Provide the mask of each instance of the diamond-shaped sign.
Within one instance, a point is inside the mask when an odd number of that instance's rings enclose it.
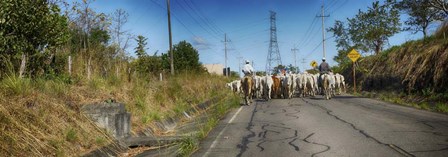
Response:
[[[353,49],[348,53],[347,57],[349,58],[354,62],[362,56],[354,49]]]
[[[311,66],[315,68],[316,66],[317,68],[317,62],[313,60],[310,64]]]

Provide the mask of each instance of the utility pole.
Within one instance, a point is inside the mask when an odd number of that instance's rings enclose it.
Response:
[[[240,77],[241,75],[241,71],[242,73],[241,66],[241,61],[242,57],[237,57],[238,61],[239,68],[239,72],[238,73]]]
[[[296,58],[296,53],[298,50],[295,46],[294,48],[290,50],[293,52],[294,58],[294,65],[296,69],[296,74],[298,71],[298,70]]]
[[[321,13],[321,15],[315,17],[321,17],[322,19],[322,39],[323,53],[323,57],[326,58],[325,45],[325,36],[324,19],[325,17],[329,17],[331,15],[325,15],[324,12],[324,1],[322,0]]]
[[[306,61],[305,63],[305,58],[303,58],[301,63],[302,63],[303,68],[303,72],[305,72],[306,68],[305,67],[306,63],[305,65]]]
[[[169,47],[170,59],[171,75],[174,75],[175,74],[174,69],[174,55],[172,49],[172,37],[171,28],[170,11],[170,0],[167,0],[167,9],[168,19],[168,23],[169,39]]]
[[[228,78],[229,75],[229,72],[227,68],[227,42],[229,42],[229,40],[227,40],[227,37],[225,32],[224,41],[221,42],[224,42],[225,50],[225,74]]]

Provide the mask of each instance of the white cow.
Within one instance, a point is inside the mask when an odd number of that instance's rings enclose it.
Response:
[[[285,75],[287,76],[282,76],[281,79],[281,87],[283,98],[288,98],[288,99],[292,97],[292,88],[291,90],[292,84],[293,76],[289,74]]]
[[[334,75],[335,79],[335,89],[339,95],[343,92],[346,92],[345,85],[345,83],[344,76],[338,73],[337,73]]]
[[[267,75],[262,78],[263,94],[262,93],[263,97],[267,100],[270,100],[271,99],[271,95],[272,87],[274,82],[273,81],[272,76]]]
[[[234,80],[232,83],[232,88],[235,93],[241,93],[242,90],[240,89],[242,88],[241,84],[241,80]]]
[[[263,79],[259,76],[255,76],[254,79],[254,94],[256,98],[261,98],[262,93],[262,89],[263,89],[261,81]]]

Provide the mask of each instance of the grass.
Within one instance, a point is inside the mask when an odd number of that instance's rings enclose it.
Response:
[[[178,151],[180,156],[188,156],[192,154],[193,152],[197,150],[199,143],[196,141],[199,141],[207,137],[207,136],[212,129],[218,124],[220,119],[232,108],[239,106],[239,100],[240,98],[231,93],[228,93],[223,100],[218,102],[214,105],[209,110],[205,111],[208,116],[206,122],[198,128],[198,132],[193,136],[189,136],[185,138],[179,143],[179,147],[180,146]]]
[[[187,109],[214,97],[226,95],[232,92],[225,89],[226,78],[204,74],[179,74],[173,77],[165,77],[164,81],[142,79],[132,75],[131,83],[125,76],[112,76],[106,78],[94,75],[88,80],[81,76],[74,76],[70,77],[64,76],[48,78],[19,78],[13,75],[0,80],[0,156],[62,156],[81,155],[97,148],[114,143],[112,137],[102,129],[97,128],[88,118],[81,114],[80,109],[83,105],[107,101],[124,103],[128,112],[132,113],[131,124],[131,132],[136,133],[155,126],[154,121],[180,114]],[[210,121],[205,132],[209,132],[219,118],[215,118],[214,122]],[[219,115],[225,114],[229,107],[220,106]],[[162,132],[155,129],[153,134],[157,135]],[[187,145],[184,149],[191,148]],[[231,96],[226,98],[233,99]]]
[[[448,93],[430,94],[425,93],[418,95],[408,95],[403,93],[387,92],[383,92],[362,92],[362,94],[358,94],[358,96],[363,96],[373,98],[377,98],[384,101],[401,105],[406,106],[408,106],[416,108],[435,112],[439,112],[443,113],[448,114],[448,105],[446,97],[445,97]]]
[[[190,156],[192,152],[198,148],[199,147],[199,143],[194,137],[191,136],[183,138],[179,145],[178,156],[187,157],[185,156]]]

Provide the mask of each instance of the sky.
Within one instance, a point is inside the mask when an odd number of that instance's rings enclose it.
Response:
[[[270,39],[270,11],[276,12],[277,39],[282,65],[296,65],[302,70],[311,68],[310,61],[320,62],[323,56],[322,39],[322,19],[320,18],[322,5],[324,5],[324,14],[330,16],[324,18],[324,28],[326,29],[332,26],[336,20],[346,21],[347,18],[352,18],[357,14],[359,9],[365,12],[374,0],[242,0],[170,0],[172,36],[173,44],[185,40],[193,45],[198,50],[201,64],[225,64],[225,43],[227,48],[227,65],[234,71],[239,71],[239,65],[245,60],[253,61],[255,71],[265,71]],[[108,14],[112,13],[117,9],[124,9],[129,15],[128,22],[124,25],[125,29],[136,36],[142,35],[148,38],[147,53],[151,55],[158,51],[159,55],[168,51],[169,47],[167,16],[167,5],[166,0],[97,0],[90,5],[97,13],[102,12]],[[325,32],[326,39],[325,44],[327,62],[332,66],[337,65],[333,58],[337,52],[333,36],[330,32]],[[394,45],[398,45],[407,41],[417,39],[422,37],[421,33],[413,34],[409,32],[402,32],[390,38],[389,44],[386,48]],[[133,48],[137,46],[133,40],[129,50],[133,56]],[[292,48],[298,48],[295,59]],[[228,42],[223,42],[226,34]]]

